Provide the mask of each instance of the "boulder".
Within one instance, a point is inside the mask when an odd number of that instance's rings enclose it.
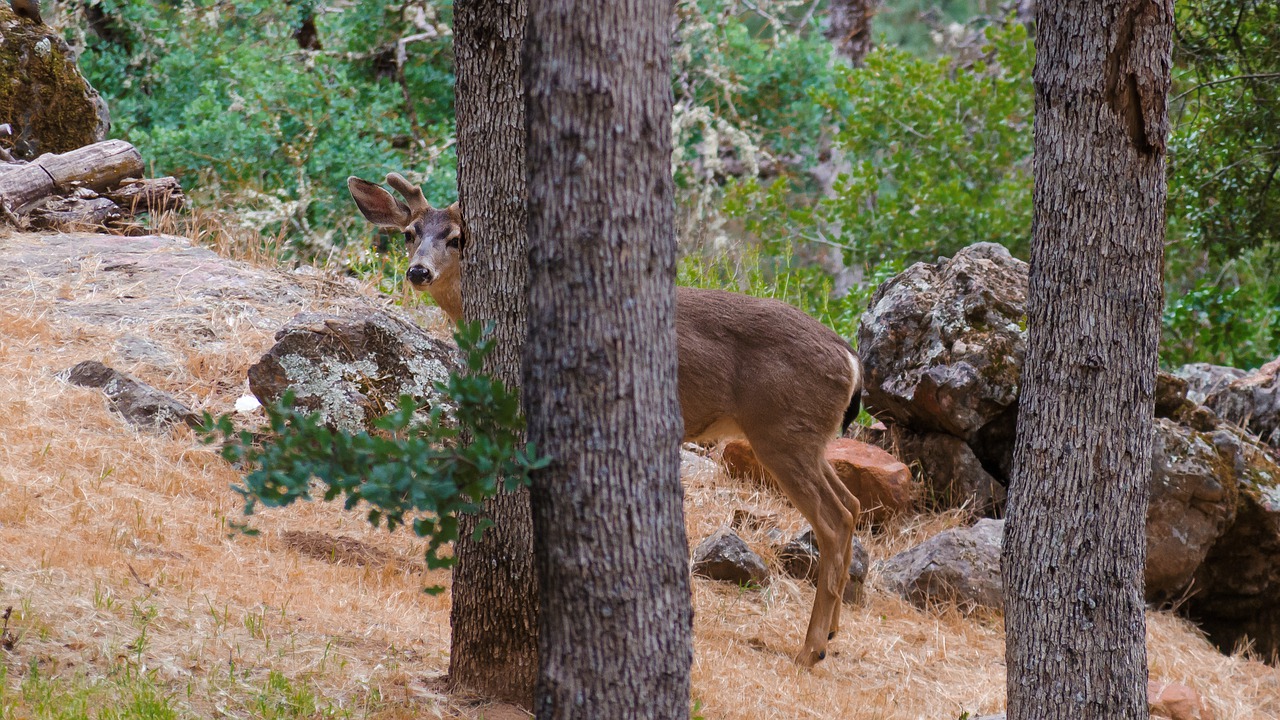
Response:
[[[746,440],[736,439],[725,444],[721,452],[721,461],[728,475],[736,479],[752,484],[767,485],[772,483],[767,471],[757,458],[750,445]]]
[[[936,510],[966,508],[977,517],[994,517],[1002,514],[1007,496],[1007,488],[986,470],[968,445],[961,439],[942,433],[917,433],[895,426],[892,432],[892,442],[896,445],[903,460],[918,467],[920,471],[927,505]]]
[[[1234,520],[1210,550],[1194,574],[1190,596],[1184,607],[1187,615],[1204,629],[1212,642],[1225,652],[1231,652],[1247,638],[1262,657],[1273,657],[1280,652],[1280,467],[1266,449],[1245,433],[1225,426],[1210,436],[1225,464],[1235,474],[1238,490]]]
[[[785,572],[790,576],[813,583],[817,579],[820,551],[814,538],[812,529],[807,529],[778,550],[778,558]],[[844,591],[843,602],[856,605],[861,602],[865,593],[864,587],[869,564],[869,554],[860,541],[855,537],[852,542],[853,553],[849,569],[849,581]]]
[[[1194,363],[1182,366],[1172,371],[1172,374],[1187,381],[1187,398],[1196,404],[1203,404],[1208,396],[1223,387],[1245,375],[1245,371],[1236,368],[1205,363]]]
[[[166,393],[105,365],[98,361],[83,361],[61,374],[66,381],[79,386],[101,389],[108,399],[111,409],[133,424],[145,428],[162,429],[178,423],[184,423],[192,427],[199,425],[201,421],[190,408]]]
[[[979,242],[935,263],[918,263],[878,287],[858,328],[858,349],[866,371],[864,402],[873,414],[918,432],[941,432],[966,440],[983,457],[982,447],[990,435],[1012,438],[1025,344],[1025,306],[1028,277],[1028,264],[1012,257],[1002,245]]]
[[[838,438],[828,445],[826,457],[838,475],[853,495],[858,498],[862,508],[862,518],[875,525],[914,507],[916,492],[909,469],[893,456],[878,447],[847,438]],[[733,440],[726,444],[722,452],[722,460],[728,473],[733,477],[753,483],[764,482],[765,477],[772,484],[769,474],[745,440]]]
[[[694,575],[741,585],[763,585],[769,580],[769,572],[762,558],[751,550],[741,538],[729,528],[721,528],[700,543],[693,552],[692,571]]]
[[[296,408],[309,412],[319,412],[325,425],[355,433],[369,428],[371,422],[395,409],[401,395],[410,395],[420,403],[419,415],[425,420],[431,408],[444,402],[433,386],[462,368],[456,347],[428,335],[416,325],[375,309],[342,316],[308,313],[299,314],[275,335],[276,344],[248,372],[250,390],[264,405],[279,400],[288,389],[294,391]]]
[[[1157,419],[1154,424],[1147,524],[1147,563],[1145,569],[1145,590],[1148,601],[1166,601],[1180,596],[1209,551],[1235,519],[1238,490],[1235,472],[1223,460],[1211,437],[1166,419]]]
[[[909,468],[891,454],[873,445],[846,438],[838,438],[827,446],[826,458],[850,492],[859,500],[862,513],[860,519],[873,524],[881,524],[889,518],[913,510],[917,493]]]
[[[1273,448],[1280,450],[1280,357],[1226,384],[1218,387],[1207,395],[1204,404],[1215,412],[1220,418],[1247,428]]]
[[[978,608],[1003,609],[1000,563],[1004,520],[983,519],[972,527],[947,530],[913,548],[894,556],[880,565],[880,574],[888,588],[900,594],[912,604],[923,608],[935,603],[955,603],[958,608],[967,612]]]
[[[33,159],[44,153],[62,153],[103,140],[109,127],[109,117],[106,105],[80,73],[73,53],[57,32],[47,26],[15,15],[7,3],[0,3],[0,84],[0,120],[12,126],[13,136],[2,141],[17,159]]]

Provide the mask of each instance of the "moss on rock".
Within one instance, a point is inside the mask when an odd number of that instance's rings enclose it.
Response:
[[[110,123],[106,105],[80,72],[69,46],[48,27],[16,16],[7,3],[0,3],[0,123],[10,123],[14,134],[0,140],[17,158],[32,159],[42,154],[66,152],[104,139]]]

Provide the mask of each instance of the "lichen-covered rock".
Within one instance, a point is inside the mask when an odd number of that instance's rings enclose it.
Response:
[[[111,408],[132,424],[146,428],[161,429],[179,423],[184,423],[194,427],[199,424],[199,419],[190,408],[168,394],[105,365],[98,361],[83,361],[61,374],[66,381],[79,386],[101,389],[108,399]]]
[[[769,580],[769,571],[762,558],[750,549],[742,539],[730,528],[721,528],[700,543],[693,552],[692,571],[694,575],[741,585],[763,585]]]
[[[1180,595],[1212,547],[1235,519],[1238,490],[1235,472],[1222,458],[1211,437],[1165,419],[1157,419],[1154,425],[1147,525],[1147,561],[1145,569],[1146,599],[1154,601],[1168,600]]]
[[[1266,658],[1280,652],[1280,467],[1269,453],[1249,436],[1225,426],[1210,436],[1226,465],[1235,474],[1238,484],[1235,519],[1210,550],[1194,575],[1190,596],[1185,606],[1187,614],[1200,625],[1219,648],[1231,652],[1244,638],[1252,641],[1255,651]]]
[[[1025,345],[1025,305],[1028,276],[1027,263],[1012,257],[1002,245],[980,242],[934,264],[917,263],[878,288],[858,328],[858,349],[866,370],[865,402],[871,412],[918,432],[943,432],[965,440],[982,456],[988,436],[1012,439]]]
[[[939,509],[966,508],[977,517],[993,517],[1002,513],[1007,497],[1007,488],[987,471],[968,445],[961,439],[942,433],[915,433],[895,426],[891,436],[905,462],[919,466],[925,489],[925,502],[932,508]]]
[[[892,557],[880,566],[880,574],[887,586],[918,607],[926,607],[932,603],[953,603],[964,612],[980,608],[1003,609],[1000,563],[1004,520],[983,519],[972,527],[947,530],[913,548]]]
[[[395,409],[402,394],[417,399],[423,417],[443,401],[433,386],[462,367],[455,347],[431,337],[411,323],[374,310],[346,316],[300,313],[275,335],[276,343],[248,372],[250,389],[263,404],[276,401],[288,390],[294,391],[296,408],[321,414],[324,424],[350,432],[365,431],[373,420]]]
[[[57,33],[47,26],[17,17],[6,3],[0,3],[0,123],[10,123],[14,136],[0,140],[18,159],[32,159],[44,153],[62,153],[103,140],[109,127],[109,117],[106,105],[81,74],[70,49]]]
[[[1188,381],[1187,398],[1196,404],[1203,404],[1208,396],[1217,390],[1244,376],[1246,372],[1237,368],[1206,363],[1195,363],[1185,365],[1173,370],[1172,374]]]
[[[798,579],[815,582],[817,578],[820,551],[810,527],[778,550],[777,556],[787,574]],[[850,604],[859,604],[865,595],[864,587],[869,565],[869,554],[858,538],[852,540],[852,556],[849,568],[849,581],[846,585],[843,597],[844,602]]]
[[[1247,428],[1273,448],[1280,449],[1280,357],[1258,369],[1248,373],[1209,393],[1204,403],[1221,418]]]

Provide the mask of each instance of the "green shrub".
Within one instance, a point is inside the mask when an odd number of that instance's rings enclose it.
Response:
[[[427,196],[446,200],[454,196],[452,53],[445,6],[420,0],[408,3],[366,0],[335,7],[314,16],[323,51],[301,50],[293,36],[302,15],[314,10],[314,4],[250,0],[231,4],[200,0],[176,4],[161,0],[102,0],[93,6],[103,13],[98,32],[86,32],[83,70],[112,108],[113,134],[135,143],[156,174],[175,174],[197,198],[243,214],[246,223],[267,234],[282,232],[291,248],[313,254],[345,242],[343,230],[355,226],[344,179],[352,173],[376,180],[395,168],[424,178]],[[402,77],[394,65],[394,45],[399,38],[424,32],[439,32],[439,38],[407,44]]]

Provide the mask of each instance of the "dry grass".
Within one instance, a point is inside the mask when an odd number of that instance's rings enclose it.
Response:
[[[45,678],[108,678],[140,670],[190,716],[267,716],[262,700],[290,696],[281,686],[307,695],[319,709],[276,717],[336,714],[380,718],[494,716],[500,710],[464,707],[432,688],[448,664],[448,593],[435,597],[420,592],[425,584],[448,584],[447,574],[421,571],[421,546],[407,535],[370,530],[360,517],[320,503],[264,513],[255,519],[260,537],[228,533],[228,523],[239,519],[240,501],[229,488],[238,476],[186,432],[150,433],[133,430],[108,410],[100,392],[65,385],[54,374],[83,359],[99,359],[172,393],[199,409],[226,412],[243,391],[246,367],[270,346],[273,324],[234,311],[235,303],[210,308],[207,318],[102,323],[75,311],[98,301],[129,302],[128,293],[103,283],[101,270],[87,258],[73,274],[26,277],[0,285],[0,506],[0,607],[13,606],[14,647],[0,653],[6,684],[14,688],[36,667]],[[742,590],[695,578],[696,641],[694,696],[705,718],[948,718],[999,711],[1003,704],[1003,627],[999,617],[923,612],[876,588],[874,575],[865,606],[847,609],[830,657],[813,671],[800,671],[790,662],[814,597],[811,586],[780,578],[764,590]],[[1278,670],[1246,657],[1224,657],[1184,622],[1166,613],[1148,615],[1152,676],[1189,685],[1204,695],[1219,720],[1280,718]],[[750,506],[774,515],[788,536],[803,522],[780,496],[734,483],[713,467],[701,467],[686,478],[688,532],[694,542],[730,520],[734,507]],[[958,515],[931,515],[892,524],[875,536],[862,535],[874,560],[962,522]],[[151,356],[128,351],[124,336],[141,337],[159,350]],[[743,537],[766,556],[772,541],[758,528]],[[324,278],[300,278],[322,296],[339,292]],[[15,718],[34,712],[19,705]]]

